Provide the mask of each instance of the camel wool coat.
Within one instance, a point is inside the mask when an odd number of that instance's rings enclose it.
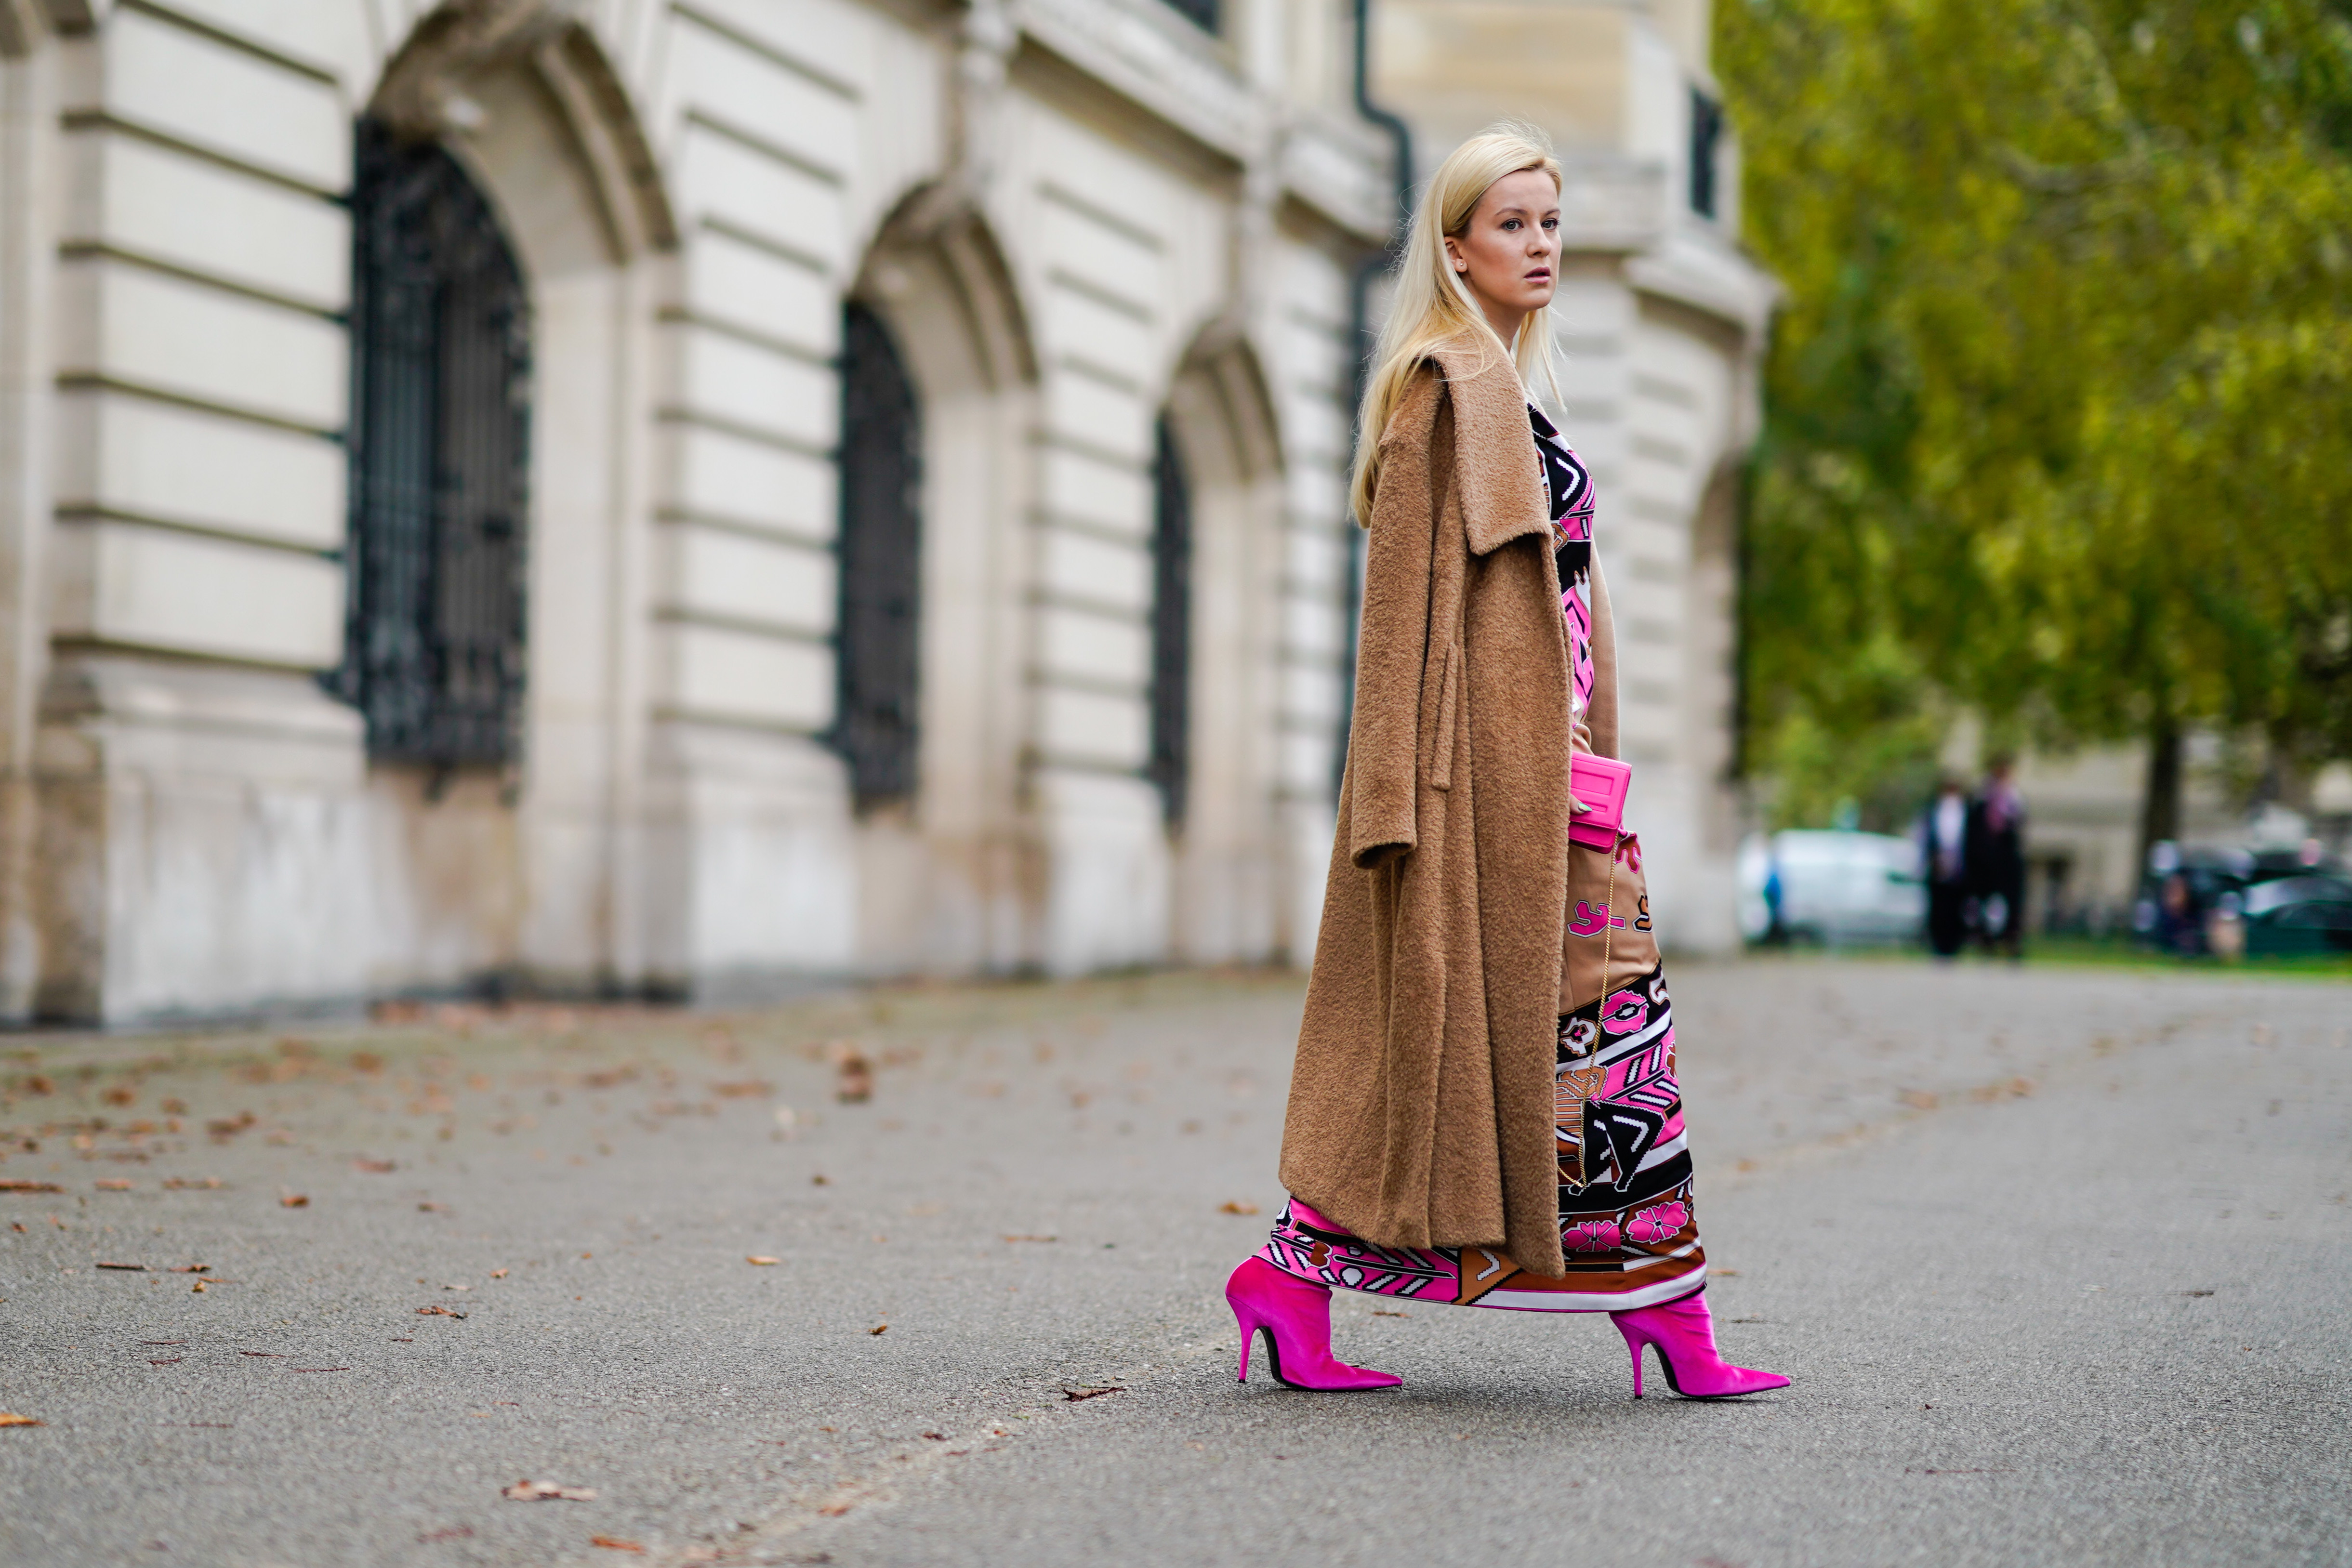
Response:
[[[1419,368],[1384,431],[1369,531],[1354,706],[1332,858],[1286,1122],[1279,1175],[1290,1192],[1371,1243],[1391,1247],[1502,1246],[1521,1267],[1555,1279],[1566,1273],[1559,1231],[1553,1079],[1570,857],[1570,674],[1553,540],[1522,384],[1497,346],[1464,334]],[[1596,552],[1591,566],[1596,681],[1588,723],[1596,752],[1615,756],[1617,711],[1613,629]]]

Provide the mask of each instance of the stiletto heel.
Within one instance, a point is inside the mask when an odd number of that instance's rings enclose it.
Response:
[[[1723,1360],[1715,1344],[1711,1316],[1702,1291],[1659,1306],[1610,1313],[1632,1354],[1634,1398],[1643,1397],[1643,1347],[1656,1345],[1662,1370],[1670,1388],[1684,1398],[1730,1398],[1788,1386],[1790,1380],[1780,1375],[1734,1366]]]
[[[1237,1381],[1247,1383],[1253,1340],[1263,1333],[1270,1369],[1276,1380],[1292,1388],[1321,1390],[1356,1390],[1399,1385],[1402,1380],[1394,1375],[1336,1361],[1329,1349],[1328,1288],[1293,1277],[1255,1255],[1244,1261],[1229,1279],[1225,1295],[1239,1324],[1241,1343]]]

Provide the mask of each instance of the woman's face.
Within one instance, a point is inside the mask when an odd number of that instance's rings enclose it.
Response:
[[[1518,171],[1496,182],[1481,198],[1464,233],[1444,239],[1449,261],[1492,318],[1497,311],[1517,318],[1549,304],[1556,289],[1559,214],[1559,194],[1549,175],[1541,169]]]

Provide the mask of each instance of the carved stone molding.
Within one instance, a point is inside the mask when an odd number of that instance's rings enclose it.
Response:
[[[448,0],[416,26],[386,70],[370,109],[404,138],[432,139],[451,129],[466,129],[468,117],[462,90],[465,78],[530,56],[576,25],[586,6],[583,0]]]
[[[1010,60],[1019,42],[1019,29],[1005,0],[971,0],[960,26],[950,117],[950,144],[946,174],[918,196],[900,222],[908,237],[938,237],[982,211],[1001,156],[1003,106]]]
[[[437,139],[476,128],[480,111],[466,93],[467,83],[488,72],[517,67],[533,72],[560,107],[601,193],[614,245],[624,257],[677,246],[676,224],[655,157],[626,89],[585,21],[593,0],[448,0],[418,26],[385,70],[369,110],[404,138]]]
[[[1,8],[12,14],[11,18],[44,18],[59,34],[68,35],[91,32],[103,23],[111,7],[110,0],[10,0]],[[29,26],[25,33],[27,47],[37,42],[37,32]]]
[[[47,7],[38,0],[0,0],[0,57],[17,58],[31,53],[49,30],[67,30],[58,11],[85,12],[84,6],[63,0],[50,0]]]

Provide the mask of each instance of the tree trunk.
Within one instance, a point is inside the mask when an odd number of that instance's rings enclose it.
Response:
[[[2147,768],[2143,803],[2139,848],[2141,868],[2147,867],[2148,852],[2157,842],[2177,840],[2179,829],[2181,792],[2182,737],[2178,724],[2168,718],[2158,721],[2149,732]]]

